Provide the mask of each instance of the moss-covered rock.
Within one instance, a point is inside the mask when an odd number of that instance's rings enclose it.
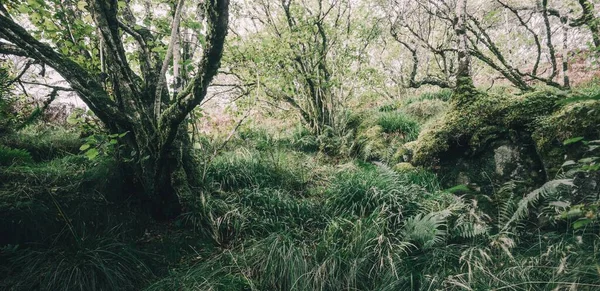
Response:
[[[539,123],[542,118],[551,114],[558,109],[557,101],[561,98],[561,93],[549,91],[541,91],[516,96],[480,93],[470,91],[460,96],[453,96],[452,108],[435,122],[430,124],[420,135],[417,141],[409,147],[404,147],[402,155],[410,157],[413,164],[438,169],[448,186],[459,184],[476,184],[482,186],[484,192],[492,191],[482,185],[500,184],[513,179],[523,180],[532,185],[542,183],[546,177],[532,138],[532,132],[539,128]]]
[[[421,133],[414,147],[413,160],[415,164],[432,166],[438,163],[441,155],[445,152],[460,148],[468,155],[475,155],[485,149],[493,141],[507,138],[511,131],[531,131],[535,127],[535,123],[538,117],[547,115],[557,107],[556,102],[559,98],[557,93],[546,91],[542,91],[518,96],[510,96],[479,93],[470,96],[472,100],[460,99],[452,104],[452,108],[436,122],[432,124]]]
[[[570,160],[574,160],[579,159],[586,147],[581,143],[575,143],[564,146],[564,142],[572,138],[581,137],[585,140],[594,140],[600,138],[600,101],[585,101],[566,105],[553,113],[539,119],[533,132],[532,135],[538,153],[544,162],[544,166],[548,174],[552,177],[557,173],[565,159]]]

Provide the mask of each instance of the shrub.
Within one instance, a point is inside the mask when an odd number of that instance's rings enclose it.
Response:
[[[265,152],[241,148],[231,152],[226,152],[218,156],[207,166],[205,182],[216,187],[226,191],[256,187],[264,188],[262,187],[280,188],[298,192],[304,191],[310,174],[311,159],[306,156],[301,154],[288,152],[281,150],[272,150]]]
[[[257,237],[276,232],[284,232],[303,237],[315,232],[322,227],[326,218],[322,205],[315,201],[309,199],[296,197],[285,191],[274,189],[255,189],[243,191],[240,195],[240,203],[243,208],[248,220],[248,228],[245,234]]]
[[[295,129],[292,133],[290,140],[290,145],[291,143],[292,148],[305,152],[315,152],[319,150],[319,145],[317,137],[311,133],[309,130],[304,127],[300,126]]]
[[[439,116],[448,110],[449,106],[449,103],[438,99],[434,99],[432,100],[426,100],[413,102],[408,104],[404,106],[400,109],[403,113],[421,122],[425,122],[437,116]]]
[[[168,276],[158,281],[153,283],[143,290],[150,291],[178,290],[185,291],[205,290],[208,291],[243,291],[256,290],[253,286],[253,282],[248,279],[246,274],[241,273],[235,257],[231,256],[222,255],[199,263],[190,267],[184,267],[179,269],[171,270]]]
[[[7,87],[9,80],[9,72],[7,68],[0,66],[0,134],[2,134],[13,129],[14,123],[14,114],[12,113],[13,101],[9,96],[10,87]]]
[[[405,106],[414,102],[418,102],[426,100],[440,100],[446,102],[450,101],[451,97],[452,97],[453,91],[452,89],[443,89],[433,92],[426,92],[416,96],[417,97],[412,97],[408,98],[405,102]]]

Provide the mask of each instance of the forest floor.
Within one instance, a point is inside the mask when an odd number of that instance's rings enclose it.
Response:
[[[550,180],[539,189],[524,191],[517,180],[495,186],[493,193],[483,193],[464,186],[443,186],[437,174],[423,168],[392,162],[398,151],[389,149],[391,140],[413,141],[429,122],[429,116],[414,117],[417,123],[396,117],[383,107],[373,119],[379,128],[375,134],[390,139],[374,142],[372,130],[362,129],[363,146],[358,149],[348,146],[353,155],[330,154],[299,129],[290,135],[277,135],[260,128],[244,128],[218,154],[213,154],[219,143],[205,138],[197,142],[196,150],[202,168],[198,176],[201,186],[181,196],[185,211],[178,219],[159,223],[147,216],[136,197],[131,197],[109,152],[90,160],[78,150],[83,142],[73,130],[38,126],[3,138],[0,154],[11,157],[11,164],[0,167],[0,289],[6,290],[600,290],[600,244],[597,219],[581,228],[573,225],[581,216],[574,212],[592,213],[595,200],[578,208],[568,206],[571,190],[569,178]],[[444,98],[425,98],[413,102],[444,113]],[[335,145],[336,150],[346,147],[341,136]]]

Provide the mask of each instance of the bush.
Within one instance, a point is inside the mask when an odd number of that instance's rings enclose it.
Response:
[[[178,269],[171,270],[169,275],[154,283],[142,290],[151,291],[162,291],[169,290],[192,291],[200,290],[215,291],[244,291],[257,290],[253,286],[253,282],[248,279],[246,274],[239,273],[239,265],[232,256],[221,255],[215,258],[212,258],[207,261],[202,261],[195,265]]]
[[[297,127],[292,133],[290,140],[290,145],[291,143],[292,148],[305,152],[317,152],[319,149],[319,143],[317,137],[310,132],[309,130],[304,127]]]
[[[435,92],[426,92],[414,97],[407,98],[406,102],[405,100],[405,106],[414,102],[418,102],[426,100],[440,100],[446,102],[450,101],[451,97],[452,97],[453,91],[452,89],[442,89]]]
[[[253,190],[247,190],[240,194],[240,203],[248,220],[248,227],[245,234],[255,237],[264,236],[276,232],[284,232],[296,235],[299,237],[306,237],[317,231],[322,227],[326,218],[322,205],[315,201],[308,199],[296,197],[284,191],[275,189],[255,189]]]
[[[418,205],[420,200],[425,196],[425,191],[416,186],[411,184],[401,176],[385,166],[381,166],[375,169],[360,169],[356,171],[344,171],[340,173],[335,177],[326,193],[326,207],[332,215],[346,217],[365,217],[370,215],[377,210],[386,209],[394,212],[401,217],[414,211]]]
[[[439,116],[448,110],[449,106],[449,103],[438,99],[434,99],[432,100],[426,100],[413,102],[408,104],[404,106],[400,109],[403,113],[421,122],[425,122],[435,117]]]
[[[9,72],[7,68],[0,66],[0,134],[10,131],[14,125],[14,115],[12,111],[13,101],[9,96],[10,89],[11,88],[7,87],[9,80]]]
[[[6,243],[15,244],[30,242],[42,242],[52,239],[54,235],[64,229],[66,220],[70,220],[75,229],[85,229],[89,232],[102,230],[114,226],[116,216],[128,216],[130,212],[123,212],[124,205],[118,204],[113,201],[121,201],[125,198],[123,194],[122,176],[112,160],[97,160],[92,162],[81,156],[71,156],[39,164],[17,165],[10,167],[0,167],[0,244]],[[139,223],[142,217],[136,217],[136,220],[128,219],[118,223]],[[106,200],[111,197],[118,197],[119,200]]]

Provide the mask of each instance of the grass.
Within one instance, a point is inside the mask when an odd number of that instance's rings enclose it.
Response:
[[[100,238],[87,238],[69,246],[52,246],[48,248],[29,247],[25,248],[16,247],[5,251],[2,255],[10,265],[11,273],[2,284],[8,290],[136,290],[147,283],[153,276],[152,272],[140,257],[147,256],[132,248],[128,245],[106,237]]]
[[[383,132],[388,133],[398,133],[402,135],[404,141],[406,142],[415,140],[418,136],[420,129],[418,122],[407,116],[401,113],[397,112],[387,112],[382,114],[378,117],[377,124],[382,127]]]
[[[83,142],[79,137],[79,133],[68,129],[36,126],[30,126],[16,133],[11,133],[0,137],[0,143],[8,147],[15,149],[19,149],[27,151],[36,162],[45,161],[49,161],[53,159],[75,154],[79,154],[79,149]]]
[[[33,161],[32,157],[31,157],[30,153],[25,150],[21,149],[15,149],[7,147],[0,145],[0,166],[7,166],[32,163]]]
[[[219,156],[206,166],[205,183],[226,191],[246,188],[259,187],[283,188],[288,190],[301,192],[305,189],[311,175],[310,167],[312,166],[311,158],[305,155],[276,150],[272,150],[264,152],[256,150],[244,148],[239,148],[234,151],[225,153]]]
[[[68,154],[58,154],[49,161],[28,160],[0,168],[0,237],[13,239],[0,242],[0,289],[13,290],[376,290],[592,290],[600,288],[598,220],[583,228],[573,229],[572,221],[561,219],[561,209],[582,209],[565,205],[579,194],[568,191],[554,191],[548,187],[529,193],[522,193],[519,187],[501,187],[490,197],[471,192],[444,191],[436,175],[422,168],[408,167],[392,170],[394,162],[383,154],[373,159],[326,155],[311,147],[310,135],[298,130],[285,139],[260,130],[248,130],[212,158],[215,145],[206,139],[199,150],[207,149],[201,186],[183,198],[185,213],[175,222],[145,224],[141,214],[133,212],[140,202],[129,196],[114,162],[103,158],[95,161]],[[372,146],[373,152],[393,152],[414,120],[402,111],[403,105],[373,113],[362,123],[374,129],[365,141],[373,141],[373,136],[392,137]],[[422,97],[410,104],[444,100],[444,94]],[[31,146],[33,152],[47,152],[42,142]],[[123,195],[130,207],[109,197]]]

